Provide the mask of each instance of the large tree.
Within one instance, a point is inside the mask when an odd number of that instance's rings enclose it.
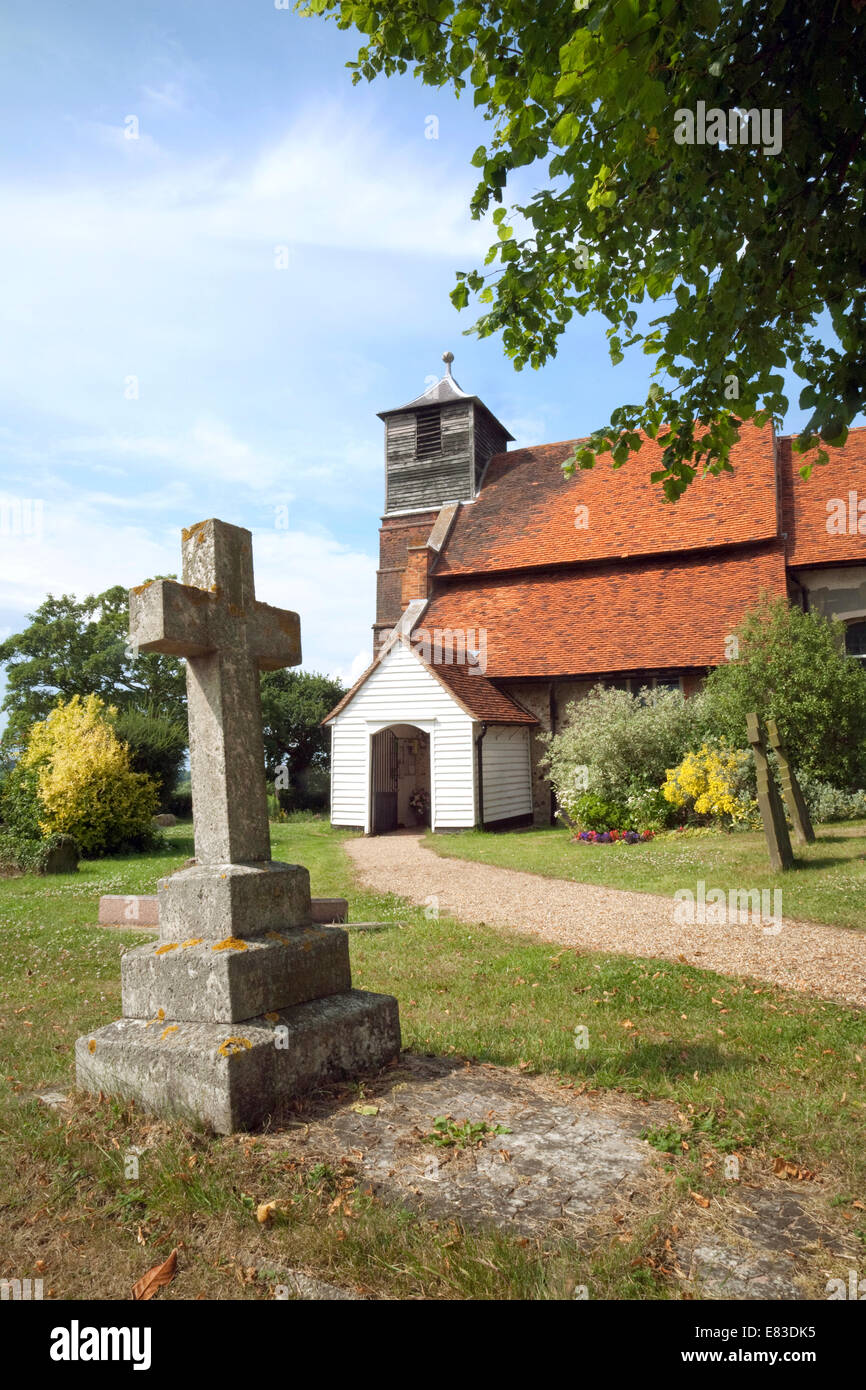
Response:
[[[639,428],[664,445],[663,468],[653,475],[671,499],[681,494],[699,468],[726,470],[739,419],[781,417],[789,409],[781,369],[787,366],[804,381],[798,404],[811,413],[798,441],[805,471],[827,457],[817,440],[838,444],[866,400],[864,332],[866,65],[863,60],[866,0],[625,0],[302,0],[302,13],[328,15],[368,36],[353,64],[355,81],[412,70],[428,85],[473,89],[474,102],[493,124],[492,138],[472,158],[482,176],[470,206],[476,218],[504,199],[512,171],[532,165],[537,192],[511,217],[503,206],[493,212],[499,235],[486,260],[490,270],[460,271],[452,299],[460,309],[476,294],[483,310],[473,330],[482,336],[498,333],[517,368],[545,364],[573,315],[600,311],[608,320],[611,361],[637,346],[654,359],[653,379],[645,401],[621,406],[576,453],[576,466],[588,467],[609,450],[617,467],[640,445]],[[838,339],[838,347],[821,340],[824,310]],[[709,143],[721,131],[713,111],[725,112],[725,144]],[[647,300],[659,303],[654,318],[640,310]]]
[[[775,719],[794,766],[812,777],[842,787],[863,787],[866,776],[866,673],[857,660],[845,654],[843,624],[779,599],[774,601],[763,595],[759,603],[747,612],[737,630],[739,641],[737,658],[716,668],[708,677],[704,694],[704,715],[708,728],[725,736],[733,746],[745,746],[746,715],[757,711],[762,719]]]
[[[157,654],[136,654],[128,644],[128,591],[116,585],[101,594],[78,601],[74,596],[48,597],[30,617],[29,626],[0,643],[0,663],[5,663],[7,688],[2,707],[9,715],[1,746],[9,752],[23,748],[29,727],[37,720],[44,720],[58,700],[94,694],[119,710],[147,712],[186,724],[185,671],[180,659]]]
[[[284,806],[303,806],[316,799],[311,789],[311,781],[324,785],[330,762],[330,734],[320,723],[346,691],[339,681],[322,674],[283,669],[262,674],[261,687],[266,770],[268,778],[275,781]]]

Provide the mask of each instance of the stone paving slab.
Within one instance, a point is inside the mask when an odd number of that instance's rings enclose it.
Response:
[[[653,1149],[640,1135],[672,1121],[678,1107],[609,1091],[582,1095],[549,1079],[491,1065],[403,1053],[398,1065],[365,1082],[361,1093],[319,1094],[301,1102],[296,1121],[260,1140],[310,1164],[325,1162],[351,1172],[360,1189],[436,1220],[457,1220],[469,1227],[499,1227],[530,1237],[571,1234],[588,1250],[617,1237],[639,1220],[659,1210],[672,1239],[661,1262],[688,1297],[731,1300],[800,1300],[819,1296],[828,1273],[843,1275],[855,1253],[849,1233],[833,1225],[820,1189],[796,1190],[769,1175],[766,1187],[750,1182],[735,1183],[704,1211],[684,1191],[672,1209],[668,1200],[675,1180],[676,1158]],[[487,1134],[475,1147],[442,1149],[425,1141],[439,1116],[505,1127],[510,1133]]]

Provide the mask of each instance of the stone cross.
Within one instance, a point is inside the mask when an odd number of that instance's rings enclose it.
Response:
[[[255,600],[250,532],[210,519],[183,532],[183,584],[160,579],[130,593],[131,638],[139,649],[186,656],[196,862],[159,881],[159,938],[124,953],[121,964],[123,1017],[76,1040],[77,1084],[91,1091],[130,1097],[147,1110],[201,1121],[222,1134],[279,1118],[296,1095],[392,1062],[401,1049],[397,999],[352,988],[347,932],[336,926],[312,924],[308,869],[270,859],[258,672],[300,662],[299,617]]]
[[[757,779],[757,796],[762,818],[771,866],[774,871],[785,870],[793,867],[795,862],[783,806],[768,761],[757,713],[750,713],[746,715],[748,738],[753,750]]]
[[[799,843],[803,844],[815,842],[815,834],[803,794],[794,770],[790,764],[775,720],[767,719],[766,726],[770,743],[775,752],[779,764],[782,793],[795,836]]]
[[[138,650],[186,657],[190,754],[196,858],[200,865],[259,863],[271,861],[259,681],[259,672],[298,664],[301,660],[300,621],[296,613],[272,607],[255,599],[251,532],[212,518],[183,531],[183,583],[158,579],[130,593],[130,638]]]

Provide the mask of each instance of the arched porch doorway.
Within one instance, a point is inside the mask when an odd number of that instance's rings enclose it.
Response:
[[[408,724],[394,724],[375,733],[371,740],[371,779],[370,834],[383,834],[402,828],[421,828],[430,823],[431,790],[430,735],[416,726]]]

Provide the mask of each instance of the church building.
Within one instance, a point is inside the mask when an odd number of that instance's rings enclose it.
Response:
[[[567,708],[599,683],[631,690],[670,685],[692,695],[710,669],[735,656],[734,629],[763,593],[843,620],[848,653],[866,661],[866,428],[851,429],[845,447],[829,450],[830,462],[802,480],[790,437],[747,423],[731,455],[734,473],[696,479],[679,502],[670,505],[649,475],[660,466],[661,448],[649,438],[620,470],[601,460],[594,469],[564,478],[561,465],[572,456],[576,440],[509,450],[513,437],[480,399],[457,386],[447,352],[445,375],[415,401],[379,414],[385,425],[385,489],[372,663],[324,722],[332,729],[331,822],[374,834],[425,823],[440,831],[550,824],[555,809],[549,781],[540,765],[544,734],[561,728]]]

